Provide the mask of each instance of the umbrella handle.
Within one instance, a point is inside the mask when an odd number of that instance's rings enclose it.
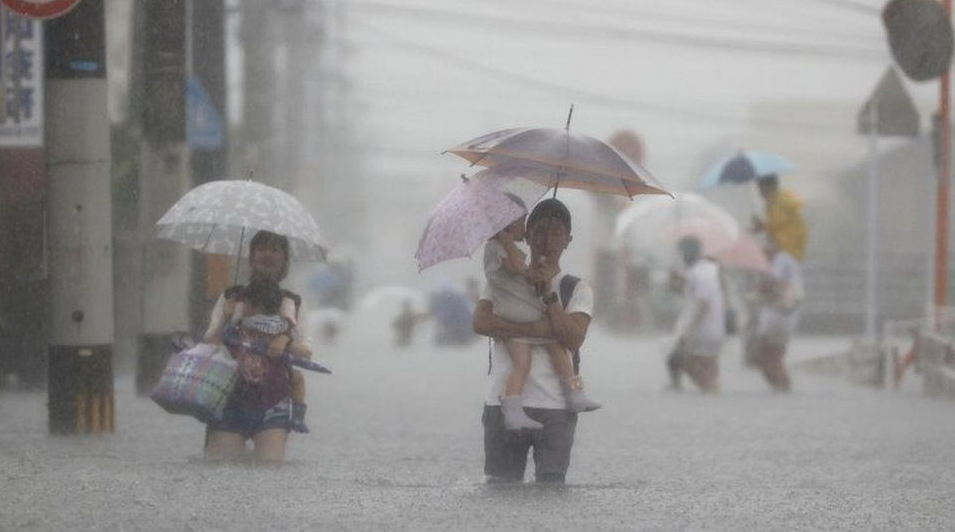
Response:
[[[557,168],[556,181],[554,187],[552,198],[556,200],[557,189],[559,186],[561,168]],[[569,128],[571,121],[572,117],[574,108],[574,104],[571,104],[569,110],[565,126],[565,130],[569,132]],[[568,138],[566,149],[565,151],[569,151],[569,140]]]
[[[239,268],[241,260],[241,251],[244,244],[244,235],[245,229],[244,225],[241,229],[240,236],[239,246],[238,246],[235,264],[233,270],[233,286],[238,285],[238,276]]]

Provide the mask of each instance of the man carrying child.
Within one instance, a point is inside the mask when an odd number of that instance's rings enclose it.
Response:
[[[518,482],[523,480],[529,449],[534,449],[535,477],[537,482],[564,483],[578,418],[568,397],[583,387],[579,378],[562,379],[551,360],[546,343],[530,344],[531,362],[520,396],[520,405],[528,417],[542,426],[539,430],[506,430],[501,399],[507,397],[507,382],[515,368],[506,346],[506,340],[518,338],[539,338],[553,340],[569,353],[576,352],[584,342],[592,314],[593,294],[589,284],[560,271],[560,257],[571,241],[571,215],[565,205],[554,198],[539,202],[528,217],[526,225],[531,257],[525,275],[535,289],[544,317],[533,321],[517,322],[505,320],[496,312],[490,288],[486,288],[475,310],[473,324],[475,332],[495,339],[489,372],[489,387],[483,414],[485,461],[484,470],[489,482]]]

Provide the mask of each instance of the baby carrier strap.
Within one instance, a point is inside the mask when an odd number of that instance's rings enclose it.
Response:
[[[300,308],[302,300],[299,295],[291,291],[286,289],[282,289],[282,293],[283,297],[286,297],[292,299],[295,305],[296,315],[296,320],[298,317],[298,312]]]
[[[573,295],[575,289],[580,280],[580,278],[570,275],[566,275],[561,280],[559,290],[559,296],[563,308],[566,309]],[[580,357],[580,353],[579,349],[575,349],[572,353],[573,365],[575,374],[579,374]]]
[[[235,285],[226,289],[224,293],[224,298],[227,299],[242,298],[244,294],[245,289],[245,285]]]

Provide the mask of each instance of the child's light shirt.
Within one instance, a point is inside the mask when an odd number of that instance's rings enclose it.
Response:
[[[507,258],[507,252],[498,239],[492,238],[486,243],[484,249],[484,270],[492,304],[493,304],[493,314],[510,322],[523,323],[539,320],[544,316],[545,307],[538,297],[534,288],[522,275],[508,271],[501,262]]]

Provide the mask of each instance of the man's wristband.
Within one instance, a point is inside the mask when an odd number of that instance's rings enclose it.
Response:
[[[558,302],[558,296],[555,292],[551,292],[547,294],[540,297],[540,299],[545,306],[549,306],[549,305]]]

